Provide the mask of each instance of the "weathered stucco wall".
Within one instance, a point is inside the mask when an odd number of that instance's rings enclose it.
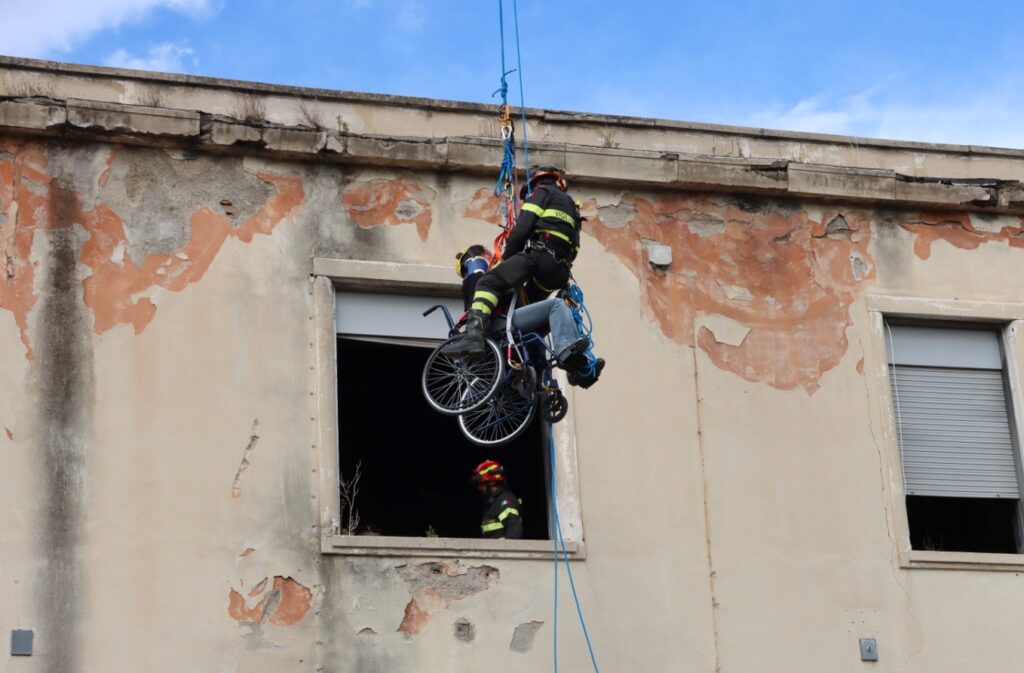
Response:
[[[551,562],[505,558],[351,557],[322,553],[318,491],[318,419],[312,260],[319,257],[446,266],[454,249],[494,235],[497,215],[485,181],[469,170],[291,158],[264,145],[212,152],[121,130],[119,137],[47,137],[6,120],[0,140],[0,237],[6,272],[0,275],[0,507],[8,516],[0,534],[0,630],[35,628],[38,652],[10,662],[10,671],[294,671],[542,670],[550,666]],[[884,202],[765,197],[728,185],[717,191],[632,188],[594,178],[574,190],[589,217],[576,276],[587,292],[601,353],[610,363],[600,385],[572,397],[587,556],[573,567],[604,670],[856,671],[858,636],[878,637],[884,671],[1015,670],[1024,650],[1014,631],[1024,617],[1024,588],[1015,572],[904,569],[881,416],[872,401],[872,367],[885,358],[873,350],[870,297],[896,296],[1017,306],[1024,304],[1024,220],[1009,207],[990,212],[896,207]],[[562,669],[582,672],[590,667],[568,608],[561,628]],[[419,120],[406,135],[466,134],[465,125],[433,126],[432,115],[411,111]],[[52,71],[44,76],[81,97],[107,89],[83,87],[82,78]],[[672,248],[667,269],[647,263],[652,245]],[[942,165],[961,165],[960,151],[931,149]],[[1024,160],[1003,156],[1007,173],[1021,174]],[[628,166],[605,157],[607,173],[628,173]]]

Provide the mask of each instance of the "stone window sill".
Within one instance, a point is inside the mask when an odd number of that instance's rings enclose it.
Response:
[[[900,557],[900,564],[902,568],[923,569],[958,570],[976,570],[1019,572],[1024,571],[1024,555],[1016,554],[1008,554],[932,551],[912,550],[901,552]]]
[[[323,553],[358,556],[408,557],[437,557],[522,559],[551,559],[553,554],[553,542],[545,540],[500,540],[465,538],[427,538],[384,536],[363,536],[331,535],[323,538]],[[565,541],[567,555],[570,560],[583,560],[585,556],[584,544],[580,542]]]

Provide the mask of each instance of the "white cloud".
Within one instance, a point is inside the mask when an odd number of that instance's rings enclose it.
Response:
[[[1024,94],[1018,84],[1006,80],[980,90],[949,92],[943,97],[927,99],[906,91],[884,96],[880,90],[874,89],[843,97],[820,94],[802,100],[788,108],[779,108],[751,115],[742,123],[767,128],[798,131],[829,133],[887,139],[1024,148],[1024,119],[1019,112],[1024,106]]]
[[[191,70],[196,63],[193,50],[187,46],[171,42],[166,42],[150,47],[146,56],[138,57],[132,55],[122,48],[117,50],[105,59],[105,64],[114,67],[163,72],[186,72]]]
[[[426,13],[422,0],[410,0],[402,3],[396,18],[398,27],[405,32],[414,33],[418,33],[422,31],[425,23]]]
[[[210,0],[42,0],[37,2],[25,1],[4,3],[0,25],[0,53],[28,57],[45,57],[54,52],[66,52],[92,35],[100,31],[143,20],[150,11],[159,8],[194,14],[209,10]]]

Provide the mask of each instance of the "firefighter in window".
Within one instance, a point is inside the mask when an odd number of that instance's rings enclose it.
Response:
[[[503,467],[498,461],[486,460],[476,467],[473,474],[473,479],[483,499],[483,514],[481,528],[481,537],[493,539],[521,539],[523,535],[523,522],[519,510],[522,501],[506,487]]]

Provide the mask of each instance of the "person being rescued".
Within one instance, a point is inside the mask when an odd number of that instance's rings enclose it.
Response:
[[[552,297],[522,306],[517,306],[513,313],[513,328],[525,332],[533,332],[543,336],[550,333],[557,366],[567,371],[569,384],[587,388],[596,383],[604,366],[604,358],[596,358],[591,368],[586,352],[590,345],[590,339],[579,335],[570,309],[562,297]],[[490,267],[492,258],[484,246],[476,244],[457,254],[455,263],[456,271],[463,279],[462,294],[465,311],[471,312],[478,284]],[[498,299],[492,312],[499,316],[506,314],[514,290],[508,289]]]
[[[472,478],[483,500],[481,530],[481,536],[485,538],[506,539],[521,539],[523,535],[523,520],[519,511],[521,500],[505,485],[504,468],[500,463],[492,460],[485,460],[474,469]]]

